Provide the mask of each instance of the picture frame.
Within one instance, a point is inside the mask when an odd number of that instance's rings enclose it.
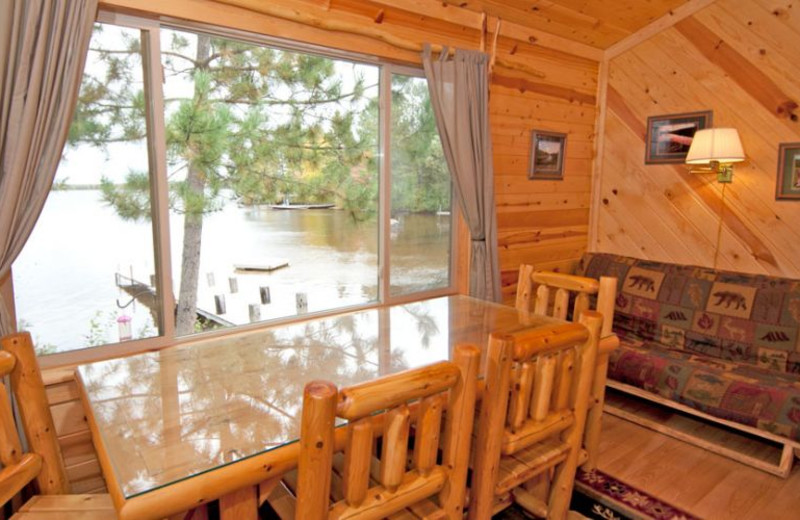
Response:
[[[659,164],[684,163],[694,135],[697,130],[708,128],[712,125],[713,114],[711,110],[694,112],[654,116],[648,117],[647,122],[646,149],[645,164]]]
[[[777,178],[776,181],[776,200],[800,200],[800,142],[795,142],[791,143],[782,143],[779,145]]]
[[[531,145],[529,169],[528,176],[529,180],[563,180],[565,155],[567,134],[549,131],[539,130],[532,130],[531,135]]]

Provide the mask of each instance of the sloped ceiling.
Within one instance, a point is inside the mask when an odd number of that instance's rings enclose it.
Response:
[[[443,0],[446,4],[489,15],[524,26],[549,33],[597,48],[605,49],[627,37],[691,0]],[[433,3],[439,3],[439,0],[429,0]]]

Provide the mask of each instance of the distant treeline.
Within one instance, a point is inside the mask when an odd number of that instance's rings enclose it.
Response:
[[[63,182],[55,182],[50,190],[55,191],[65,191],[88,190],[99,190],[102,186],[99,184],[67,184]]]

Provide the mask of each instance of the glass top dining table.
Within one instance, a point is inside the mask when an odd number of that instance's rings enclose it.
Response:
[[[485,349],[491,331],[553,322],[548,318],[521,313],[513,308],[464,296],[454,295],[335,315],[195,341],[153,352],[78,366],[77,373],[98,454],[111,494],[124,502],[173,484],[297,442],[299,435],[303,388],[308,381],[321,378],[345,386],[449,358],[456,344],[471,343]]]

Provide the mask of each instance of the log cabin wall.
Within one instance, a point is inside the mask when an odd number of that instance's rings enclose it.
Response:
[[[800,39],[800,14],[795,3],[781,0],[717,0],[654,36],[609,59],[601,153],[595,198],[598,202],[592,249],[656,260],[708,266],[713,266],[720,218],[722,225],[718,262],[719,268],[800,278],[800,203],[775,200],[778,143],[800,141],[797,104],[800,100],[800,66],[796,58]],[[647,116],[713,109],[713,126],[738,128],[748,161],[735,167],[733,183],[727,186],[723,209],[721,186],[712,175],[690,173],[684,165],[644,165]]]

